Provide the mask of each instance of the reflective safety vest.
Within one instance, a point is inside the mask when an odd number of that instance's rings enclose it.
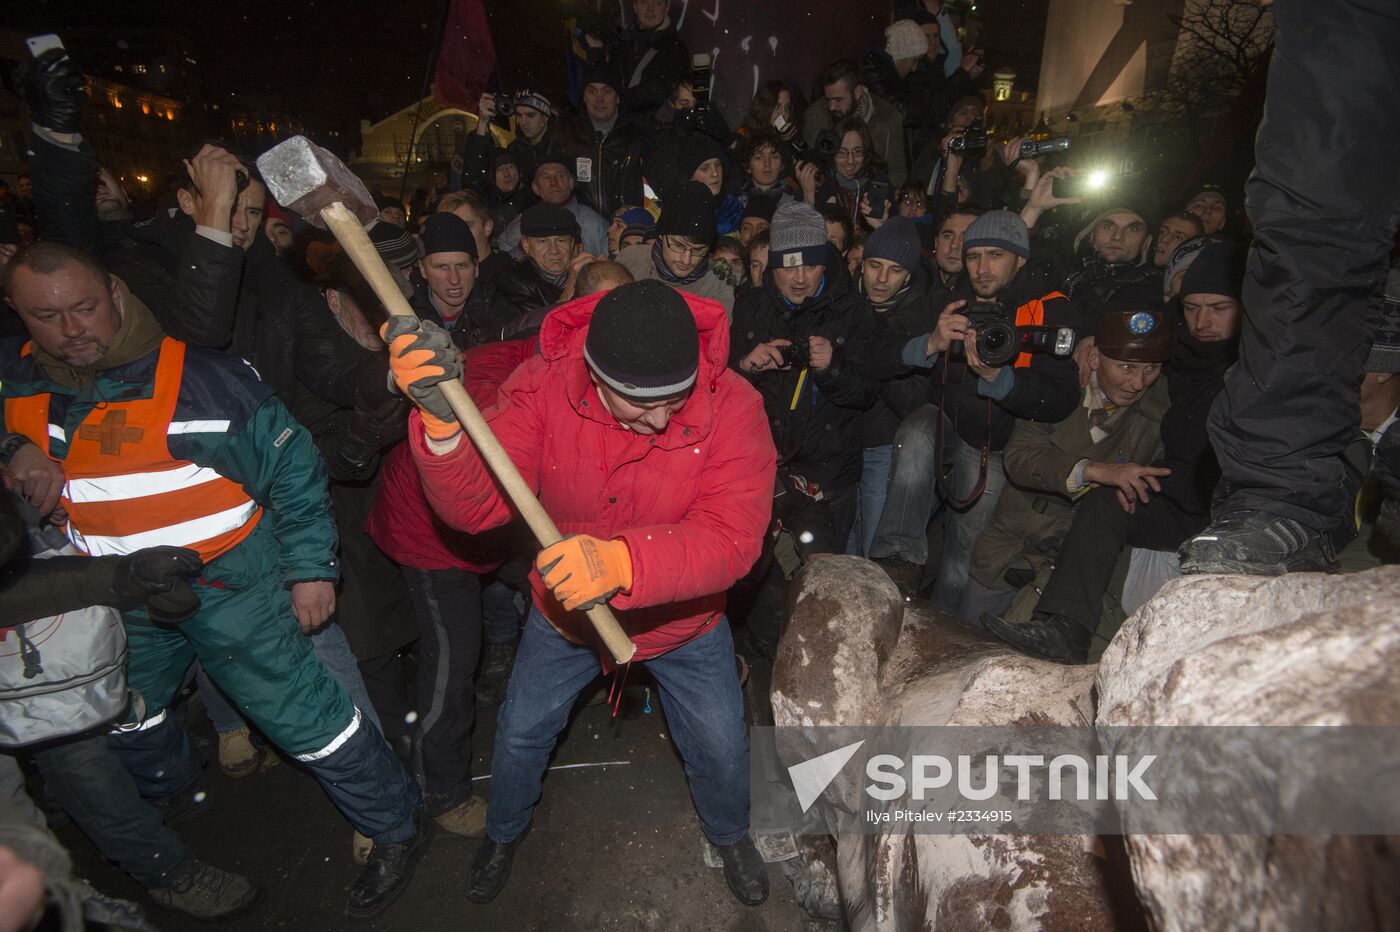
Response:
[[[250,534],[262,516],[262,509],[239,485],[207,467],[173,457],[166,442],[169,435],[228,431],[228,420],[174,421],[186,350],[185,343],[166,337],[159,348],[152,398],[98,403],[69,437],[62,426],[49,423],[51,393],[4,400],[7,429],[23,434],[50,457],[50,438],[68,441],[68,453],[62,462],[66,479],[61,502],[68,514],[67,536],[78,549],[91,556],[121,555],[158,544],[194,548],[206,563],[230,550]]]
[[[1059,292],[1053,292],[1040,298],[1035,299],[1024,304],[1017,308],[1015,320],[1016,327],[1035,326],[1042,326],[1044,322],[1044,302],[1047,300],[1066,297]],[[1014,368],[1024,368],[1030,366],[1033,356],[1029,353],[1020,353],[1014,362]]]

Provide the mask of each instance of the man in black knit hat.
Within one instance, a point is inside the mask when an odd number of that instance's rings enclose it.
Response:
[[[715,239],[715,199],[707,187],[699,182],[690,181],[666,203],[657,225],[657,238],[653,243],[629,246],[619,252],[616,260],[631,272],[635,280],[658,279],[678,289],[719,302],[731,314],[734,302],[734,289],[711,272],[709,254]]]
[[[416,262],[415,289],[411,303],[418,315],[441,325],[451,333],[456,344],[463,350],[492,340],[506,322],[516,316],[509,305],[493,303],[489,287],[478,280],[479,267],[475,237],[467,223],[453,213],[436,213],[429,216],[424,224],[421,240],[424,255]]]
[[[769,892],[764,865],[749,835],[748,751],[743,709],[724,594],[750,567],[760,551],[770,513],[776,459],[761,401],[744,379],[727,368],[728,324],[719,306],[644,280],[559,307],[540,334],[539,352],[514,371],[485,418],[566,538],[539,553],[532,576],[534,599],[497,726],[485,842],[476,855],[467,886],[468,899],[484,904],[501,892],[536,805],[549,756],[579,692],[613,662],[582,612],[607,600],[654,677],[685,766],[702,831],[722,857],[727,884],[740,902],[756,906]],[[462,376],[462,363],[446,334],[431,324],[395,317],[386,330],[395,380],[420,408],[409,420],[409,442],[427,497],[440,518],[456,529],[476,534],[511,521],[513,510],[434,386]]]

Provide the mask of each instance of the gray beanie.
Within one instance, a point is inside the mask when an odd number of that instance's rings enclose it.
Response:
[[[774,213],[770,227],[769,268],[788,268],[806,265],[828,265],[830,254],[825,221],[813,206],[804,202],[788,200],[780,204]]]
[[[978,216],[969,226],[964,234],[963,250],[964,256],[969,249],[977,247],[994,247],[1004,249],[1024,258],[1030,258],[1029,233],[1023,220],[1016,214],[1007,210],[993,210]]]
[[[916,271],[921,255],[919,237],[913,220],[902,216],[895,216],[870,233],[866,240],[863,256],[867,259],[882,259],[894,262],[909,272]]]

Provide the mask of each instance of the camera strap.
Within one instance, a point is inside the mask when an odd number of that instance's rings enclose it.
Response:
[[[990,456],[992,403],[991,399],[987,398],[986,425],[980,456],[978,480],[966,498],[958,498],[953,492],[951,484],[951,467],[945,472],[943,463],[945,407],[948,388],[949,354],[945,351],[943,355],[939,404],[939,416],[936,423],[935,468],[937,472],[939,490],[945,500],[955,508],[960,509],[968,507],[977,501],[985,490],[988,481]],[[957,423],[956,417],[953,424],[956,431]]]

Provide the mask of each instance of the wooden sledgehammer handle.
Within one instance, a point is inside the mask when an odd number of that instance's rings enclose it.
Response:
[[[471,440],[543,548],[560,541],[562,536],[522,477],[462,384],[454,380],[441,383],[438,387]],[[391,315],[417,317],[358,220],[343,204],[336,202],[324,208],[320,215]],[[588,611],[587,615],[613,657],[620,664],[630,661],[636,649],[607,605],[600,604]]]

